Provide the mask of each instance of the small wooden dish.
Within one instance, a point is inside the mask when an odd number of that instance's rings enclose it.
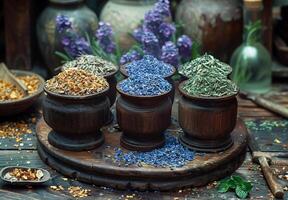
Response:
[[[6,184],[17,185],[23,185],[21,186],[30,185],[41,185],[45,183],[50,180],[51,176],[49,172],[47,170],[40,168],[35,168],[20,166],[7,166],[9,167],[4,167],[0,172],[0,177]],[[16,181],[8,180],[4,178],[5,174],[16,168],[21,169],[30,169],[41,170],[43,173],[43,177],[39,180],[18,180]]]
[[[35,75],[40,81],[40,83],[38,89],[35,93],[28,95],[21,99],[17,100],[0,101],[0,117],[9,116],[21,113],[22,112],[29,108],[29,107],[33,105],[33,104],[43,92],[43,90],[45,82],[43,78],[37,74],[32,72],[25,71],[19,70],[11,70],[11,71],[17,78],[17,76],[21,76],[30,75],[28,76]]]

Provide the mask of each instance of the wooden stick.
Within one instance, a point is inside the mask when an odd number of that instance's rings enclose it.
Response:
[[[282,184],[281,186],[273,175],[273,173],[268,163],[266,158],[264,157],[259,157],[258,160],[261,167],[263,173],[271,191],[276,198],[283,199],[284,195],[284,190],[283,192]]]
[[[278,104],[259,96],[250,96],[250,94],[248,98],[250,99],[258,105],[269,110],[286,118],[288,118],[288,108],[279,104]]]
[[[266,157],[261,155],[259,152],[260,149],[255,139],[251,133],[252,132],[248,131],[249,138],[248,139],[249,148],[251,152],[253,157],[253,161],[255,161],[260,164],[260,166],[264,175],[266,181],[272,193],[276,198],[283,199],[284,195],[284,193],[282,185],[278,183],[277,179],[273,176],[273,173],[269,165]],[[255,154],[255,158],[254,156]]]

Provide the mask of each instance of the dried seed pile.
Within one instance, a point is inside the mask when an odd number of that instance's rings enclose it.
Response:
[[[194,66],[189,75],[189,80],[183,86],[184,91],[191,95],[195,96],[210,97],[214,97],[229,96],[237,93],[238,89],[237,85],[228,78],[228,76],[231,72],[231,68],[228,64],[223,63],[209,55],[205,55],[193,61]]]
[[[143,74],[142,75],[136,76],[131,76],[127,79],[126,79],[119,84],[119,88],[125,93],[132,95],[139,96],[154,96],[162,94],[167,92],[171,90],[172,88],[171,84],[159,75]]]
[[[82,187],[76,186],[70,186],[68,189],[69,193],[75,198],[83,198],[91,195],[90,192],[91,194],[91,190],[89,189],[83,189]]]
[[[15,100],[16,100],[20,99],[24,97],[24,95],[21,90],[20,90],[14,85],[10,83],[3,80],[0,80],[0,101]],[[37,76],[33,75],[31,75],[26,76],[18,76],[17,79],[18,79],[24,83],[28,90],[28,94],[32,94],[36,92],[38,90],[40,83],[40,81]]]
[[[110,62],[105,60],[98,56],[88,55],[82,55],[75,60],[68,62],[63,65],[63,69],[77,68],[82,69],[91,73],[95,75],[106,76],[104,75],[110,74],[118,70],[117,66]]]
[[[140,166],[144,164],[156,167],[164,167],[177,168],[185,166],[189,162],[193,160],[195,155],[195,152],[188,149],[179,143],[176,137],[168,134],[166,134],[166,138],[164,147],[153,150],[149,152],[138,152],[132,151],[125,153],[121,149],[117,148],[115,150],[114,158],[116,162],[122,163],[126,165],[136,165]]]
[[[32,132],[32,131],[29,127],[28,123],[27,123],[23,121],[18,121],[16,122],[6,122],[0,123],[0,137],[4,138],[8,137],[13,138],[20,138],[21,135],[26,134],[31,134]]]
[[[21,90],[20,90],[14,85],[10,83],[3,80],[0,80],[0,101],[15,100],[23,98],[24,95]]]
[[[109,86],[105,78],[101,76],[97,76],[83,70],[75,68],[71,68],[64,71],[58,74],[58,75],[47,81],[45,86],[47,90],[48,90],[55,93],[68,95],[81,96],[99,93],[105,89]]]
[[[27,87],[28,91],[28,94],[32,94],[36,92],[38,90],[40,83],[40,81],[37,76],[33,75],[29,76],[29,75],[25,76],[17,76],[17,80],[18,79],[23,82],[23,84]]]
[[[37,181],[41,180],[41,179],[44,175],[42,171],[43,170],[35,169],[28,169],[18,168],[14,168],[12,171],[8,172],[4,175],[4,179],[11,181]]]
[[[222,75],[226,77],[232,72],[232,69],[228,64],[224,63],[217,59],[212,56],[213,55],[204,54],[204,55],[191,61],[186,63],[179,68],[179,73],[186,77],[190,78],[200,73],[201,73],[202,76],[209,74],[211,70],[215,75]]]
[[[147,73],[148,74],[159,75],[163,77],[167,77],[171,75],[173,72],[173,68],[172,66],[165,63],[164,62],[157,59],[153,56],[149,55],[145,55],[141,60],[138,60],[130,63],[125,66],[125,71],[126,69],[127,73],[129,76],[134,75],[139,75]]]

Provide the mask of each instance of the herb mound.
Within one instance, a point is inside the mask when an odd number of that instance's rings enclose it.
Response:
[[[146,73],[150,74],[159,75],[163,77],[166,77],[172,75],[173,71],[173,67],[171,65],[167,64],[162,61],[159,60],[153,56],[149,55],[145,55],[141,60],[138,60],[130,63],[125,66],[126,71],[129,76],[134,75],[142,74]]]
[[[98,56],[88,55],[83,55],[72,61],[66,62],[63,66],[64,71],[65,69],[76,68],[84,70],[93,74],[96,75],[104,76],[113,72],[117,71],[117,66],[110,62],[105,60]]]
[[[129,77],[130,78],[126,79],[119,84],[119,89],[120,89],[125,93],[132,95],[139,96],[156,96],[167,92],[171,90],[172,88],[171,84],[159,75],[143,74],[135,76],[134,75]]]
[[[213,56],[205,54],[205,55],[192,61],[190,64],[189,71],[187,67],[189,64],[186,64],[186,67],[184,65],[181,72],[185,72],[185,74],[189,79],[183,86],[183,90],[189,94],[189,95],[207,97],[214,97],[229,96],[237,93],[238,89],[237,85],[229,79],[228,80],[228,75],[232,72],[232,68],[228,65],[214,58]],[[188,71],[182,71],[187,69]]]
[[[46,81],[45,88],[52,92],[60,94],[70,95],[77,96],[82,96],[99,93],[100,92],[106,89],[109,85],[104,77],[100,76],[93,75],[93,74],[83,70],[75,68],[71,68],[64,71],[55,76],[51,79]]]

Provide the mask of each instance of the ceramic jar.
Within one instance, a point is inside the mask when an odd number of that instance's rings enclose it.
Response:
[[[103,143],[104,139],[100,129],[109,119],[109,110],[110,104],[107,96],[108,88],[100,93],[84,96],[71,96],[58,94],[51,92],[44,87],[46,94],[43,101],[43,116],[46,123],[53,129],[48,136],[49,143],[54,146],[63,149],[77,151],[87,150],[99,147]]]
[[[182,88],[185,83],[185,81],[179,85],[179,91],[181,95],[179,102],[178,114],[179,122],[180,127],[183,129],[183,134],[179,136],[180,142],[189,148],[197,151],[208,152],[215,152],[222,151],[230,147],[233,143],[231,137],[231,133],[234,129],[236,125],[237,117],[237,103],[236,94],[230,96],[216,97],[200,97],[192,96],[186,93]]]
[[[63,49],[61,48],[59,35],[56,30],[56,17],[59,15],[63,15],[67,16],[71,19],[73,27],[78,34],[83,35],[87,32],[90,34],[94,34],[96,30],[98,25],[98,21],[97,17],[93,11],[86,6],[84,0],[49,0],[49,4],[44,10],[41,14],[37,21],[37,33],[38,45],[40,49],[43,58],[51,74],[55,74],[57,73],[53,70],[57,67],[61,65],[61,61],[58,56],[55,55],[55,52],[58,51],[63,52]]]
[[[132,33],[134,29],[138,27],[144,18],[145,13],[151,9],[156,1],[157,0],[109,0],[102,10],[100,17],[101,21],[104,21],[110,23],[112,27],[115,34],[116,41],[118,41],[121,49],[125,50],[129,50],[135,42],[133,38],[130,34]]]
[[[169,97],[169,92],[156,96],[133,96],[125,93],[118,88],[119,84],[118,82],[117,89],[120,95],[116,102],[117,121],[122,131],[121,144],[124,148],[131,150],[142,151],[147,151],[163,146],[165,142],[164,137],[164,131],[169,127],[171,119],[171,115],[172,103]]]
[[[183,28],[185,34],[189,35],[193,40],[199,42],[201,45],[202,51],[213,55],[219,59],[224,61],[228,61],[235,48],[236,48],[241,44],[242,38],[242,9],[240,0],[182,0],[177,9],[176,14],[176,21],[179,23],[184,24]]]

